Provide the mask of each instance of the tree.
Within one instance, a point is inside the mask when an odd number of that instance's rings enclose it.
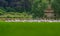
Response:
[[[33,18],[42,18],[44,14],[44,10],[46,7],[46,3],[42,2],[42,0],[36,1],[38,0],[35,0],[32,7],[32,12],[31,13],[33,14]]]
[[[54,0],[52,4],[52,8],[54,9],[55,15],[58,19],[59,16],[60,19],[60,0]]]

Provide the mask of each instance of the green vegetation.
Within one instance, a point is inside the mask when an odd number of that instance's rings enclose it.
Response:
[[[60,21],[59,23],[57,22],[50,23],[48,22],[0,22],[0,36],[60,36]]]
[[[58,0],[54,0],[52,3],[52,8],[54,9],[55,15],[57,18],[60,18],[60,0],[56,1]]]
[[[8,16],[8,12],[10,15],[9,15],[10,18],[11,16],[10,16],[11,14],[15,14],[15,13],[21,13],[24,15],[23,13],[25,13],[28,14],[32,16],[32,18],[37,18],[38,19],[38,18],[43,18],[43,16],[46,16],[44,14],[44,10],[47,9],[47,7],[49,3],[51,4],[52,8],[54,10],[54,13],[55,15],[54,16],[56,16],[57,18],[60,18],[60,0],[57,1],[57,0],[4,0],[2,1],[2,0],[0,1],[0,17],[5,17]],[[17,18],[19,16],[21,17],[21,15],[17,15]],[[12,17],[15,17],[15,15],[14,16],[12,15]],[[11,11],[12,13],[10,13]],[[6,16],[3,15],[6,15]],[[5,14],[5,13],[7,13]],[[49,2],[48,1],[49,1]],[[1,16],[2,15],[2,16]],[[23,17],[23,16],[22,16]]]
[[[32,19],[32,15],[24,12],[23,13],[13,12],[9,12],[5,13],[4,11],[4,14],[2,14],[1,13],[0,18],[18,18],[22,19],[20,18],[25,19]]]
[[[46,7],[46,3],[44,1],[40,0],[26,0],[20,1],[22,0],[18,1],[20,0],[4,0],[0,2],[0,4],[1,2],[0,7],[1,10],[0,10],[1,12],[0,13],[2,16],[1,17],[3,17],[3,16],[5,17],[8,16],[8,14],[8,13],[11,14],[11,13],[9,12],[14,12],[12,14],[16,13],[25,13],[31,15],[33,16],[31,17],[36,18],[42,18],[44,14],[44,10]],[[17,17],[20,16],[22,15],[18,15]],[[3,12],[4,10],[5,12],[3,14]],[[5,15],[6,12],[6,15],[6,16],[5,16],[4,15]],[[10,17],[12,17],[10,15],[9,16]],[[2,10],[3,10],[2,12],[1,9]],[[46,1],[47,0],[45,0],[45,1]],[[17,1],[17,2],[16,3],[16,1]],[[4,5],[4,3],[5,3],[5,4]],[[23,14],[23,15],[24,15],[25,14]],[[34,15],[32,15],[32,14],[33,14]],[[14,17],[14,16],[13,15],[13,17]],[[23,17],[24,16],[22,16],[22,17]]]

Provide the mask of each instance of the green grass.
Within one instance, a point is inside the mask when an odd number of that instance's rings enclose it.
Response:
[[[35,22],[31,22],[33,23],[27,22],[22,23],[24,22],[17,22],[19,23],[15,22],[0,22],[0,36],[60,36],[60,23],[59,22],[55,23],[54,21],[54,23],[44,22],[39,22],[41,23]]]

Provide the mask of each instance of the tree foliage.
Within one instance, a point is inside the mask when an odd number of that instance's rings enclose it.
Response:
[[[60,17],[60,0],[54,0],[52,4],[52,8],[54,9],[55,15],[56,17]]]
[[[16,13],[14,12],[23,13],[27,13],[32,15],[34,19],[35,18],[42,18],[44,15],[44,11],[46,8],[48,4],[48,1],[50,1],[50,2],[52,5],[52,7],[55,13],[56,14],[59,16],[60,16],[60,0],[4,0],[0,0],[0,9],[4,10],[1,12],[5,11],[6,13],[8,12],[12,12]],[[2,8],[1,9],[1,7],[2,7]],[[55,15],[55,16],[56,16],[57,15]]]
[[[36,1],[38,0],[36,0],[33,4],[32,8],[33,18],[39,18],[43,17],[45,8],[46,8],[46,3],[41,0]]]

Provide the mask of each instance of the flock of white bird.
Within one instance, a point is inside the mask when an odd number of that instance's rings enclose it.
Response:
[[[5,20],[5,22],[60,22],[60,20]]]

